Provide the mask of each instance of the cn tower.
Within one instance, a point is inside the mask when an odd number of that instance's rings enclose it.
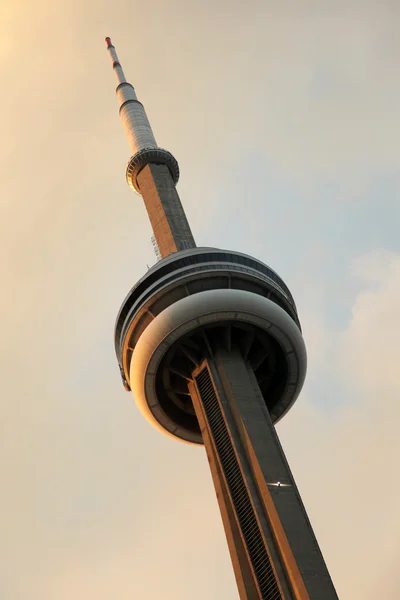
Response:
[[[126,178],[129,186],[142,196],[153,230],[160,259],[129,292],[118,314],[115,329],[115,348],[124,387],[132,392],[139,409],[150,424],[168,436],[185,443],[205,446],[241,600],[333,600],[338,598],[275,429],[275,424],[288,412],[300,393],[306,374],[306,352],[295,302],[287,286],[275,271],[257,259],[236,251],[197,246],[176,189],[179,176],[178,162],[170,152],[158,147],[148,119],[132,85],[127,82],[111,39],[105,38],[118,84],[116,89],[120,114],[132,155],[127,165]]]

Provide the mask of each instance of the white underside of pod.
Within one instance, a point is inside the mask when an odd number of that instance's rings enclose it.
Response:
[[[307,361],[305,345],[300,330],[288,314],[278,305],[264,297],[243,290],[227,289],[204,291],[182,299],[167,308],[156,317],[144,331],[135,347],[130,364],[130,384],[134,398],[142,414],[152,425],[165,434],[188,443],[198,443],[190,439],[191,434],[174,423],[158,403],[155,388],[155,381],[157,369],[163,357],[173,343],[181,337],[202,326],[229,321],[236,321],[251,324],[263,330],[276,339],[286,354],[289,370],[288,384],[284,394],[287,398],[288,409],[293,403],[301,390],[305,378]]]

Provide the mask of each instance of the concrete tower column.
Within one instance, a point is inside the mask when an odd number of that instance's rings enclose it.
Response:
[[[216,490],[241,599],[283,598],[287,600],[337,600],[337,596],[300,496],[252,369],[245,361],[239,349],[218,348],[213,355],[195,370],[189,388],[199,422]],[[238,561],[237,552],[242,548],[243,559]]]

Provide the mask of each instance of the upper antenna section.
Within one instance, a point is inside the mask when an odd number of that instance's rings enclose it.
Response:
[[[124,74],[116,52],[115,48],[112,44],[110,36],[105,38],[106,43],[112,62],[114,70],[116,74],[117,78],[119,84],[126,83],[126,79]]]
[[[107,47],[117,79],[118,83],[116,90],[117,97],[120,105],[120,115],[132,154],[134,155],[144,149],[153,149],[157,148],[157,144],[143,106],[138,100],[133,86],[127,82],[121,65],[118,58],[115,48],[111,42],[111,38],[105,38]]]
[[[127,166],[126,177],[129,186],[142,195],[146,206],[160,253],[163,258],[173,252],[195,247],[195,243],[175,186],[179,178],[179,166],[173,155],[168,151],[158,147],[143,106],[138,100],[133,86],[127,82],[116,52],[110,38],[105,37],[106,44],[118,82],[116,91],[120,106],[120,115],[132,154]]]
[[[118,82],[116,92],[120,107],[119,112],[131,151],[132,155],[127,167],[126,177],[130,187],[140,193],[137,177],[140,171],[145,165],[151,163],[168,165],[175,185],[179,177],[179,169],[177,161],[169,152],[158,147],[143,105],[138,100],[133,86],[127,82],[115,48],[111,41],[110,37],[106,37],[105,41]]]

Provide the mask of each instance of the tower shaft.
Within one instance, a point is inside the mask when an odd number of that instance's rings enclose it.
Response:
[[[167,166],[162,164],[150,163],[143,167],[137,177],[139,186],[160,252],[163,258],[174,252],[195,247],[194,239],[177,191],[170,172]]]
[[[253,372],[238,350],[220,349],[193,372],[193,380],[189,387],[196,414],[199,421],[215,487],[241,600],[337,600],[337,596],[295,483]]]

